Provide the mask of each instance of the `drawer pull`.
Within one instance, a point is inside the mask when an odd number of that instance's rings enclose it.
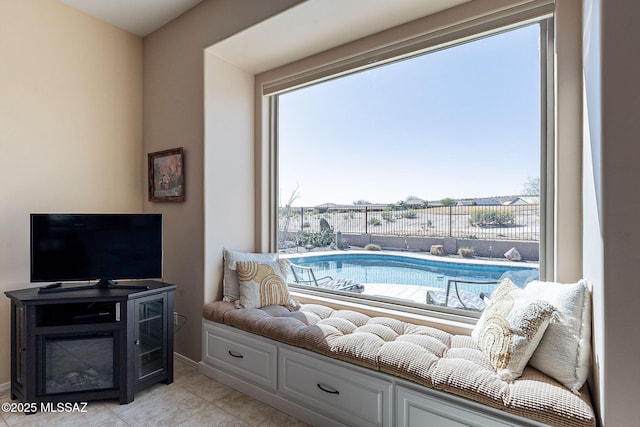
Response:
[[[320,384],[318,382],[317,386],[318,388],[327,393],[339,395],[339,391],[330,387],[326,385]]]
[[[229,349],[228,354],[231,356],[235,358],[240,358],[241,360],[244,356],[241,354],[234,352],[230,350]]]

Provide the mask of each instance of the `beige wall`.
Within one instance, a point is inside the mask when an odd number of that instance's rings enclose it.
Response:
[[[0,292],[29,287],[29,212],[142,212],[141,181],[144,164],[142,156],[142,40],[53,0],[0,0],[0,146],[3,160],[0,205]],[[10,301],[1,294],[0,301],[0,373],[0,385],[10,380]]]
[[[582,181],[581,177],[582,159],[582,85],[581,73],[582,69],[581,44],[581,0],[564,0],[555,4],[555,65],[556,69],[555,84],[555,153],[549,153],[555,159],[553,175],[555,182],[554,198],[555,214],[553,219],[555,248],[552,277],[561,282],[567,283],[576,281],[582,277],[582,220]]]
[[[234,138],[214,138],[205,140],[204,106],[205,78],[205,48],[293,5],[300,0],[207,0],[144,39],[144,153],[183,146],[185,151],[185,166],[186,200],[182,203],[145,203],[144,212],[164,213],[165,233],[165,280],[177,285],[175,310],[188,318],[186,324],[175,336],[176,352],[197,361],[201,359],[201,310],[206,298],[220,294],[222,259],[220,248],[224,245],[235,248],[251,250],[246,241],[246,225],[254,220],[252,205],[233,207],[241,193],[240,201],[245,202],[244,195],[255,193],[252,178],[247,181],[246,174],[252,174],[249,164],[237,156],[252,156],[251,142]],[[215,171],[208,175],[214,182],[205,181],[205,143],[207,163],[214,167],[227,159],[244,168],[235,172],[244,175],[237,180],[230,176],[217,175]],[[205,227],[207,235],[213,237],[228,236],[224,241],[208,242],[205,258]],[[207,218],[205,222],[205,188],[217,198],[207,202]],[[215,186],[224,186],[228,189],[216,194]],[[232,230],[241,230],[235,239]]]

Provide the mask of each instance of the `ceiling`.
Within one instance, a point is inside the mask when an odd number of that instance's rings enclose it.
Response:
[[[110,24],[139,36],[143,37],[171,21],[202,1],[203,0],[58,0]]]
[[[209,50],[234,65],[246,71],[256,74],[327,50],[382,31],[467,2],[472,0],[308,0],[302,3],[214,45]]]
[[[269,40],[270,46],[278,45],[283,46],[294,56],[299,56],[300,51],[307,49],[310,44],[317,48],[316,53],[395,26],[411,21],[471,0],[307,0],[267,21],[274,21],[267,25],[257,25],[262,29],[243,32],[253,37],[247,37],[238,45],[231,46],[235,51],[237,56],[249,53],[246,49],[237,50],[242,45],[252,44],[252,56],[261,51],[267,53],[270,49],[264,49],[264,43]],[[142,37],[147,35],[199,4],[203,0],[58,0],[110,24]]]

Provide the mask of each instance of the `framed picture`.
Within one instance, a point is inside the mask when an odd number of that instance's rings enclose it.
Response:
[[[168,201],[184,201],[185,197],[184,160],[183,147],[161,151],[148,154],[148,183],[149,201],[153,202]]]

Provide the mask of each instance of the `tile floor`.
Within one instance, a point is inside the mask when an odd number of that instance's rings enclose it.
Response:
[[[138,393],[132,403],[125,405],[119,405],[117,400],[89,402],[85,413],[48,413],[40,412],[30,415],[0,411],[0,427],[11,426],[47,426],[81,427],[96,426],[130,426],[134,427],[147,426],[162,426],[199,427],[204,426],[223,427],[303,427],[307,425],[281,412],[198,373],[196,369],[180,360],[175,359],[174,383],[170,385],[160,383]],[[2,391],[0,395],[0,403],[11,402],[9,391]]]

